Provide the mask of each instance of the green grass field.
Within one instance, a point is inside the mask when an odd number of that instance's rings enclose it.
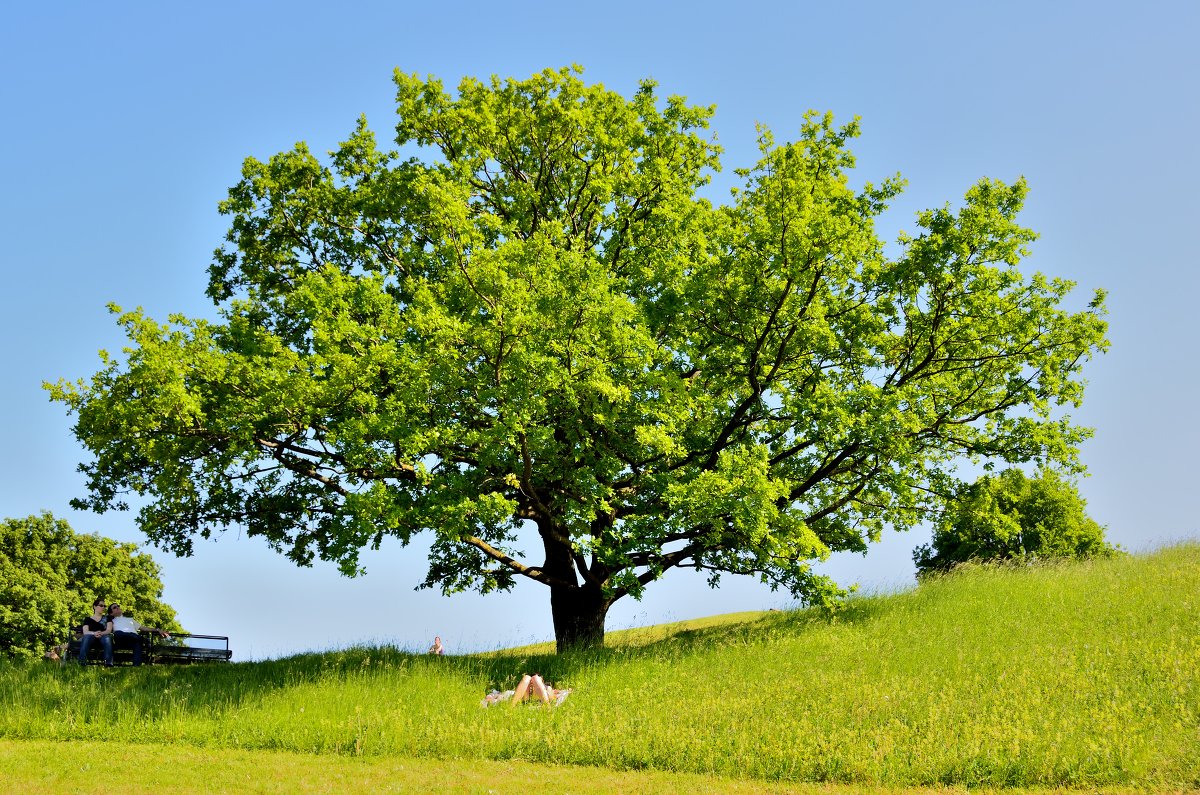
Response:
[[[187,769],[189,786],[207,774],[251,777],[259,791],[344,791],[336,781],[375,780],[384,791],[414,791],[445,773],[464,783],[459,791],[611,791],[886,792],[940,787],[1183,791],[1200,787],[1200,545],[1188,544],[1141,556],[1025,569],[973,568],[902,593],[856,599],[833,618],[811,611],[751,614],[611,634],[605,651],[556,657],[540,646],[474,656],[430,658],[387,648],[367,648],[213,667],[110,670],[41,664],[0,663],[0,769],[19,791],[70,779],[93,754],[165,760],[145,773]],[[479,707],[490,686],[510,686],[528,670],[575,690],[562,707]],[[242,791],[245,783],[228,782],[193,791]],[[130,791],[161,791],[147,778]]]

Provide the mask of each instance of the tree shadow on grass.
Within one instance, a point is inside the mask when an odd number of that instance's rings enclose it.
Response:
[[[436,656],[416,653],[385,645],[365,646],[260,661],[107,669],[33,662],[0,664],[0,699],[26,705],[35,713],[60,716],[73,721],[107,721],[132,708],[152,718],[180,709],[218,719],[290,689],[367,677],[458,679],[464,687],[481,692],[514,688],[525,673],[538,673],[549,682],[569,685],[582,671],[642,660],[669,660],[718,648],[766,645],[833,622],[854,623],[873,620],[883,609],[884,598],[856,596],[834,614],[816,608],[737,615],[610,633],[611,644],[603,648],[555,654],[547,645],[481,654]]]

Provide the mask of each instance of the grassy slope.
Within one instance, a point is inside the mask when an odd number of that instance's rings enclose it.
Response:
[[[617,771],[663,771],[769,782],[828,781],[893,786],[1129,786],[1175,790],[1200,784],[1200,545],[1186,544],[1148,556],[1029,570],[974,570],[892,596],[859,599],[833,621],[808,613],[770,613],[750,622],[687,628],[659,640],[644,633],[599,654],[553,657],[533,648],[468,658],[419,658],[388,649],[366,649],[215,668],[115,671],[0,665],[0,737],[51,740],[101,739],[215,749],[251,749],[365,757],[378,768],[410,758],[443,759],[472,770],[489,759],[582,765]],[[562,708],[480,709],[482,691],[533,669],[576,690]],[[0,746],[0,766],[13,757]]]

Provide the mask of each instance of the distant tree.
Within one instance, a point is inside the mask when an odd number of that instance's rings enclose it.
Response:
[[[952,503],[935,528],[932,544],[919,546],[913,553],[919,576],[934,571],[943,571],[965,561],[994,561],[1018,559],[1075,558],[1110,555],[1116,550],[1104,540],[1104,528],[1086,514],[1086,503],[1073,483],[1054,471],[1046,470],[1031,478],[1019,469],[1011,468],[997,474],[982,477],[965,489],[961,497]]]
[[[858,122],[836,127],[830,115],[808,114],[795,143],[779,144],[763,129],[758,162],[743,170],[730,204],[716,207],[702,195],[720,150],[703,132],[713,110],[658,96],[648,81],[629,99],[561,69],[523,80],[464,80],[453,95],[438,81],[397,73],[397,150],[381,149],[364,119],[324,162],[301,144],[264,162],[251,157],[222,207],[232,225],[208,272],[219,322],[173,316],[163,326],[136,310],[118,317],[131,341],[125,357],[109,357],[89,382],[50,384],[51,395],[79,417],[74,432],[95,458],[83,464],[89,494],[73,504],[97,511],[125,508],[129,492],[143,499],[138,524],[156,545],[189,555],[194,539],[239,526],[304,566],[319,556],[356,575],[361,549],[433,533],[426,585],[445,591],[510,589],[519,577],[547,586],[559,648],[602,644],[608,608],[677,567],[752,575],[814,603],[836,597],[839,589],[810,565],[835,550],[865,551],[885,525],[903,529],[923,520],[952,489],[958,458],[1076,463],[1077,443],[1090,434],[1054,413],[1082,400],[1081,366],[1107,344],[1102,293],[1079,312],[1060,307],[1073,284],[1017,269],[1033,233],[1016,223],[1027,186],[983,179],[959,207],[924,211],[891,258],[873,223],[902,185],[898,177],[854,188],[848,179]],[[535,539],[527,554],[518,541],[522,528]]]
[[[77,534],[66,522],[46,513],[21,519],[6,519],[0,522],[0,654],[20,658],[39,656],[49,647],[65,639],[90,611],[95,597],[119,603],[142,623],[172,631],[180,631],[173,608],[160,601],[163,589],[159,567],[148,554],[138,552],[137,545],[122,543],[94,534]]]

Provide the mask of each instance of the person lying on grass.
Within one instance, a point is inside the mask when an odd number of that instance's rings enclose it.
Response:
[[[503,691],[493,690],[485,696],[482,705],[486,707],[505,701],[510,701],[514,705],[520,703],[530,697],[535,700],[548,705],[552,704],[556,706],[562,703],[570,692],[570,689],[556,689],[544,681],[538,673],[524,675],[516,689]]]

